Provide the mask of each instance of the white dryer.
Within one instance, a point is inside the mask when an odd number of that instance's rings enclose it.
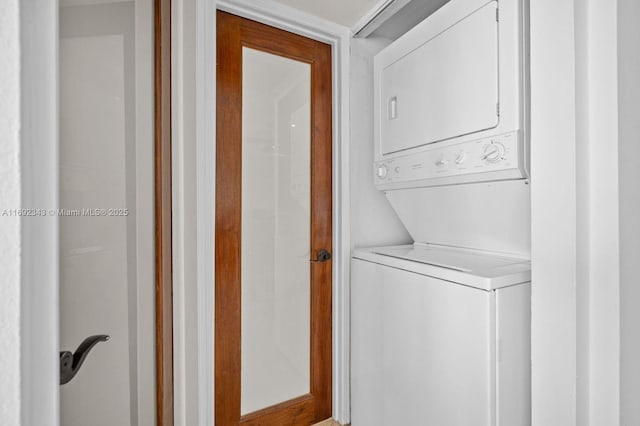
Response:
[[[352,333],[351,369],[352,421],[353,426],[423,425],[428,426],[530,426],[530,265],[527,260],[498,256],[471,250],[416,244],[415,245],[373,248],[354,251],[352,263],[351,317]]]

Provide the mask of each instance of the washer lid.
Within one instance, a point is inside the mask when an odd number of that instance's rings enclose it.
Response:
[[[531,281],[530,262],[525,259],[503,256],[474,250],[419,244],[414,245],[379,247],[365,249],[357,249],[353,257],[445,280],[486,290],[490,290]]]

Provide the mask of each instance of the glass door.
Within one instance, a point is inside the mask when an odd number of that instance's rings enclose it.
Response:
[[[310,425],[331,416],[331,246],[332,236],[331,169],[331,47],[322,43],[218,11],[218,72],[216,214],[216,316],[215,320],[216,424],[289,425]]]

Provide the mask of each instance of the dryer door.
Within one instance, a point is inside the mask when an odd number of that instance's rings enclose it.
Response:
[[[380,94],[379,98],[380,148],[382,154],[388,154],[496,127],[499,123],[498,46],[497,2],[493,1],[472,13],[420,45],[416,49],[387,65],[383,64],[380,73],[379,86]],[[416,38],[422,35],[413,33]]]

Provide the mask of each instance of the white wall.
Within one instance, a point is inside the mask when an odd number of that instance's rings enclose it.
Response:
[[[534,425],[634,425],[640,423],[640,362],[640,339],[638,334],[640,293],[634,268],[640,255],[640,228],[637,223],[640,210],[638,144],[640,92],[636,82],[640,67],[638,56],[640,5],[634,1],[603,2],[598,0],[568,1],[532,2],[532,120],[534,137],[532,142],[533,186],[533,415]]]
[[[373,56],[389,44],[389,40],[377,38],[351,39],[350,86],[350,137],[351,225],[351,248],[406,243],[412,243],[411,238],[384,195],[374,187],[373,178]]]
[[[201,307],[212,303],[211,293],[199,295],[197,281],[212,282],[207,278],[212,271],[206,271],[208,275],[200,279],[202,260],[213,255],[201,249],[201,242],[209,240],[212,225],[206,226],[212,214],[205,219],[197,214],[200,205],[205,204],[211,206],[207,189],[196,185],[196,172],[203,162],[213,162],[213,156],[202,152],[196,155],[196,85],[198,85],[198,96],[215,98],[215,93],[210,94],[201,78],[196,83],[196,31],[202,20],[215,19],[215,13],[207,9],[207,5],[214,4],[214,0],[172,0],[172,170],[173,268],[174,396],[174,422],[176,426],[187,426],[201,424],[213,424],[204,414],[213,411],[203,401],[212,401],[214,397],[199,393],[200,387],[206,388],[206,381],[198,378],[205,377],[210,359],[199,359],[197,347],[208,342],[197,340],[200,327],[206,328],[206,323],[212,324],[213,318],[206,316]],[[211,113],[204,122],[216,121]],[[215,57],[215,49],[210,47],[209,56]],[[213,333],[204,332],[205,336],[212,338]],[[207,284],[204,289],[213,287]]]
[[[574,0],[536,0],[531,2],[531,185],[532,219],[532,419],[535,426],[574,425],[576,416],[576,176],[574,20]]]
[[[589,154],[589,145],[585,142],[576,153],[577,204],[576,208],[579,213],[576,218],[577,236],[577,246],[576,250],[577,264],[576,280],[580,284],[576,289],[576,350],[578,355],[576,361],[576,424],[588,426],[589,416],[589,347],[590,343],[589,322],[589,296],[590,228]],[[588,124],[589,120],[588,85],[589,33],[587,1],[576,5],[575,14],[575,20],[576,92],[576,140],[588,141],[589,132]]]
[[[640,67],[637,53],[640,42],[637,20],[640,16],[640,4],[634,1],[603,2],[594,0],[576,3],[576,91],[578,151],[578,268],[578,326],[577,423],[581,425],[633,425],[640,422],[640,408],[637,403],[640,393],[640,341],[637,327],[640,322],[637,306],[640,299],[634,268],[640,255],[640,229],[636,223],[640,210],[640,198],[636,183],[640,177],[638,159],[638,119],[640,96],[636,82]]]
[[[637,79],[640,73],[640,3],[636,0],[618,0],[617,20],[618,26],[617,70],[618,86],[618,131],[619,181],[620,285],[620,409],[620,425],[625,426],[640,425],[640,345],[640,286],[638,280],[637,268],[640,257],[640,191],[638,185],[640,181],[640,86]]]
[[[19,0],[8,0],[0,3],[0,49],[2,56],[0,63],[0,255],[0,340],[0,416],[0,423],[4,425],[18,425],[20,417],[20,267],[20,218],[6,216],[11,209],[20,208],[20,51]]]
[[[9,0],[0,3],[0,49],[3,53],[0,65],[0,268],[0,396],[0,424],[12,426],[57,426],[58,358],[50,356],[57,352],[57,272],[55,218],[50,216],[24,217],[19,220],[1,215],[1,210],[24,208],[48,209],[56,206],[54,198],[57,177],[55,164],[56,158],[55,84],[56,4],[48,0],[35,0],[28,2]]]
[[[53,216],[24,217],[22,222],[21,295],[21,425],[26,426],[58,426],[59,361],[57,356],[58,346],[58,297],[57,218]],[[57,47],[58,31],[57,22],[58,4],[49,0],[20,1],[21,39],[20,53],[21,57],[21,166],[22,206],[28,208],[48,209],[57,207],[58,168],[57,159]]]
[[[589,272],[585,280],[577,282],[580,289],[588,286],[588,301],[585,309],[588,313],[588,399],[588,422],[593,425],[605,424],[613,426],[619,424],[620,315],[619,244],[620,238],[618,222],[619,199],[618,160],[618,135],[617,128],[618,112],[617,73],[617,17],[616,2],[604,2],[597,0],[576,3],[576,8],[586,8],[586,33],[579,42],[586,43],[586,63],[581,67],[577,65],[576,76],[585,78],[582,96],[586,105],[584,114],[578,116],[576,126],[585,130],[578,142],[578,151],[586,150],[587,181],[578,183],[587,190],[588,222],[588,261],[580,268]]]

